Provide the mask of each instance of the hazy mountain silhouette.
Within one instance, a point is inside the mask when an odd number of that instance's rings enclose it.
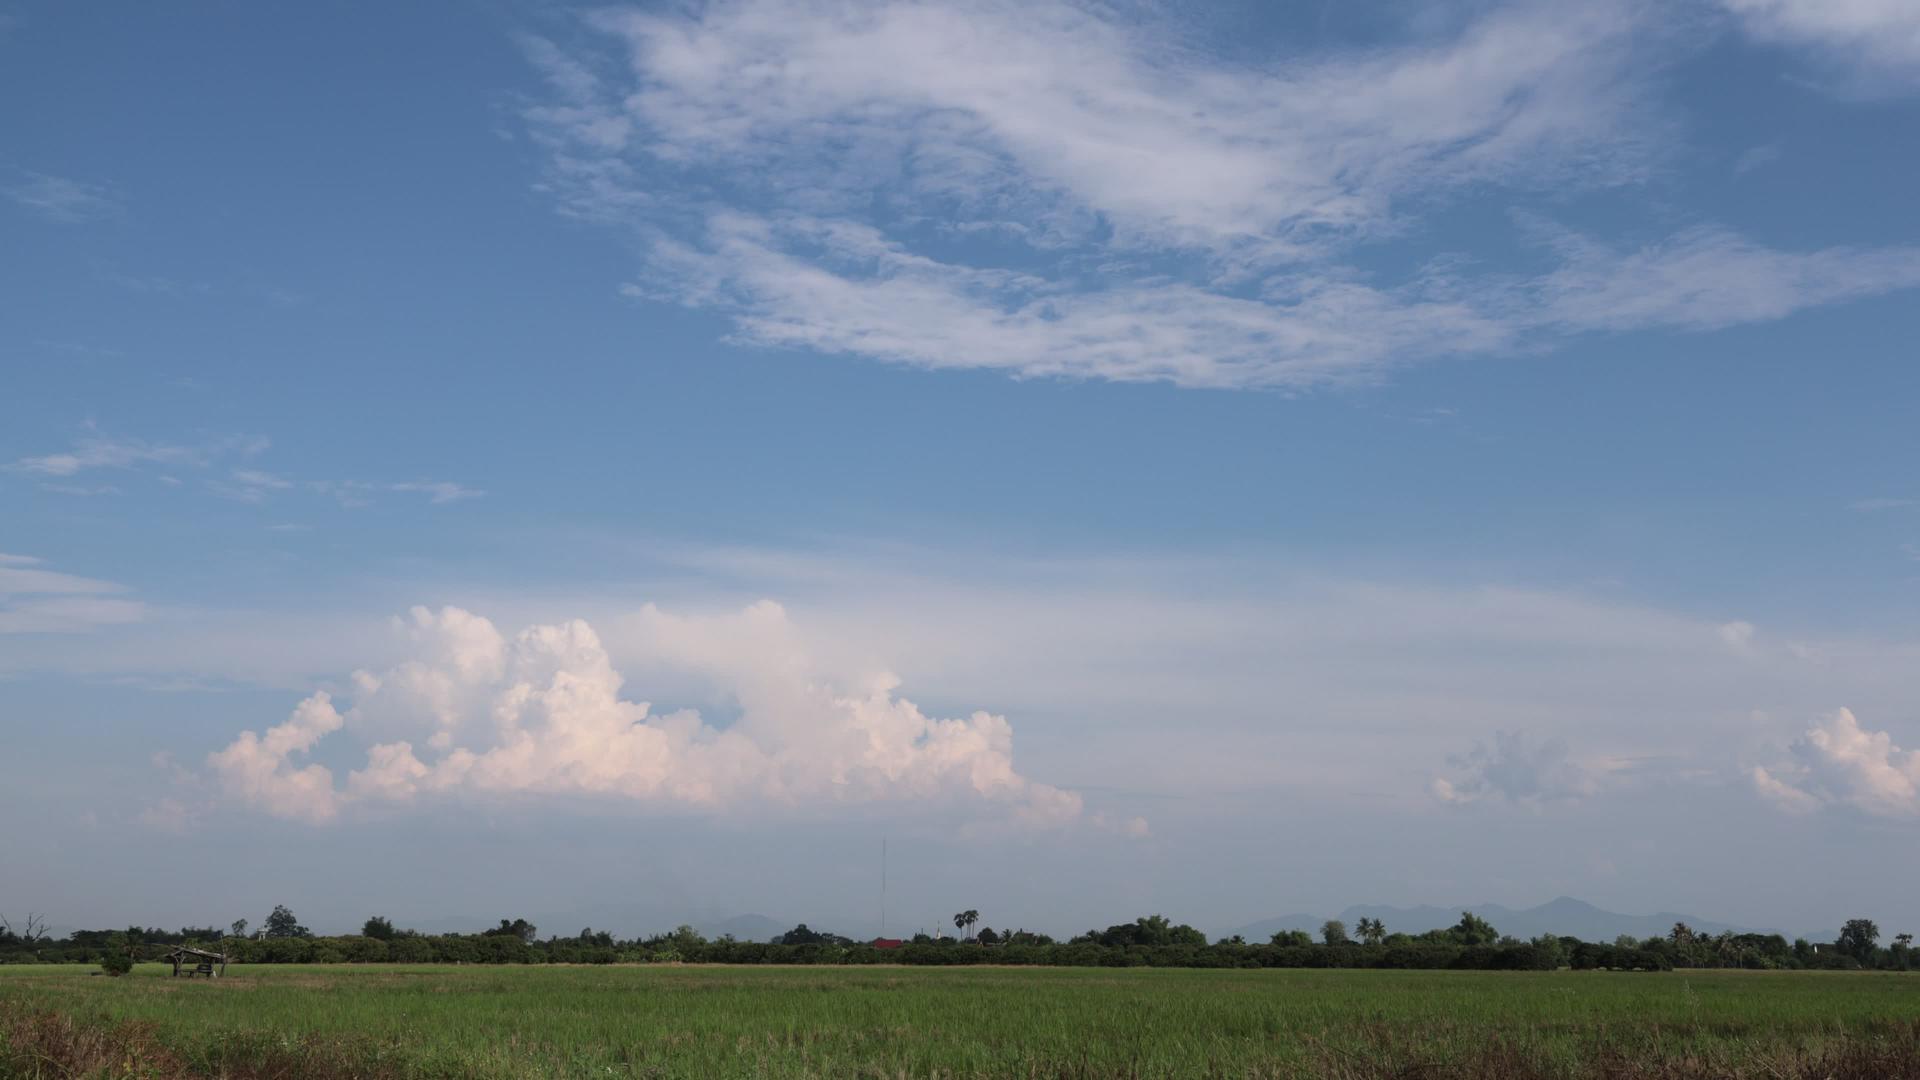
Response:
[[[1416,934],[1457,924],[1463,911],[1470,911],[1491,923],[1500,933],[1524,939],[1543,934],[1577,937],[1588,941],[1609,941],[1624,934],[1640,938],[1666,935],[1676,922],[1684,922],[1698,932],[1756,932],[1752,929],[1673,912],[1634,915],[1609,912],[1576,898],[1563,896],[1535,907],[1515,910],[1498,904],[1398,907],[1379,905],[1352,905],[1333,917],[1345,923],[1350,935],[1361,917],[1379,919],[1390,933],[1401,932]],[[1303,930],[1316,935],[1329,915],[1289,914],[1262,920],[1227,931],[1253,942],[1264,942],[1279,930]]]

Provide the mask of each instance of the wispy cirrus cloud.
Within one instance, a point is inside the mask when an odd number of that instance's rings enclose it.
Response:
[[[431,503],[442,504],[482,497],[487,493],[483,490],[448,481],[411,481],[387,484],[386,490],[398,493],[425,494]]]
[[[101,434],[88,425],[89,433],[67,450],[25,457],[0,466],[0,471],[41,478],[42,489],[72,495],[119,494],[121,489],[112,485],[85,485],[64,481],[93,471],[134,470],[152,467],[203,471],[203,489],[227,499],[258,504],[301,487],[297,480],[259,467],[240,467],[240,462],[263,454],[272,444],[265,437],[236,435],[194,442],[154,442]],[[485,496],[484,489],[442,479],[393,482],[351,481],[307,481],[306,489],[330,496],[347,506],[366,505],[379,493],[422,495],[432,504],[447,504]],[[181,478],[167,473],[152,476],[169,487],[183,487]]]
[[[1521,2],[1490,8],[1453,31],[1251,65],[1178,44],[1181,35],[1077,5],[717,0],[672,12],[606,11],[591,17],[592,41],[571,51],[543,38],[524,42],[554,97],[524,114],[548,158],[543,184],[565,213],[638,231],[647,263],[629,294],[728,312],[740,341],[935,368],[987,368],[1018,376],[1160,381],[1198,388],[1298,387],[1367,380],[1408,361],[1548,347],[1574,333],[1641,329],[1708,330],[1920,285],[1920,248],[1780,250],[1711,223],[1629,247],[1524,220],[1520,238],[1544,249],[1554,266],[1530,276],[1476,269],[1471,252],[1448,252],[1397,273],[1361,268],[1370,244],[1407,234],[1467,189],[1510,193],[1633,185],[1656,169],[1668,126],[1650,93],[1675,35],[1645,6],[1621,2],[1567,8]],[[995,237],[974,251],[955,237]]]
[[[383,493],[391,493],[426,496],[429,504],[446,504],[483,497],[487,494],[485,490],[450,481],[432,481],[378,482],[349,480],[345,481],[312,481],[309,485],[314,491],[327,495],[346,507],[362,507],[371,505],[377,496]]]
[[[633,11],[602,14],[595,25],[626,44],[632,77],[609,89],[587,66],[542,46],[531,55],[575,111],[534,117],[544,131],[591,148],[640,147],[657,165],[750,164],[789,185],[849,200],[876,182],[993,222],[1024,213],[1045,222],[1096,215],[1121,246],[1197,248],[1220,256],[1315,246],[1327,235],[1390,229],[1399,201],[1473,183],[1629,179],[1641,170],[1633,20],[1626,6],[1602,3],[1571,10],[1528,5],[1497,12],[1450,37],[1259,67],[1233,64],[1178,48],[1151,27],[1125,24],[1094,9],[1066,4],[828,3],[752,0],[703,4],[691,16]]]
[[[145,614],[144,604],[122,597],[129,590],[117,583],[50,570],[40,558],[0,552],[0,634],[49,633],[80,633],[100,626],[138,622]]]
[[[45,220],[61,224],[75,224],[115,217],[123,213],[123,206],[108,187],[44,173],[21,171],[12,182],[0,187],[0,192],[20,207]]]
[[[252,436],[235,436],[192,445],[161,443],[91,434],[75,442],[69,450],[22,458],[0,468],[16,472],[48,477],[69,477],[92,470],[132,468],[143,465],[203,467],[215,459],[228,455],[249,456],[264,451],[269,444],[266,439]]]
[[[1770,248],[1722,227],[1697,226],[1641,247],[1623,250],[1571,232],[1553,231],[1550,242],[1564,260],[1561,266],[1531,284],[1539,305],[1527,317],[1568,331],[1657,329],[1708,330],[1745,323],[1771,321],[1808,308],[1920,286],[1920,247],[1832,248],[1808,252],[1788,252]]]
[[[1824,63],[1837,88],[1850,92],[1876,95],[1920,90],[1920,7],[1903,0],[1720,0],[1720,5],[1736,17],[1746,32],[1759,40],[1807,48]]]

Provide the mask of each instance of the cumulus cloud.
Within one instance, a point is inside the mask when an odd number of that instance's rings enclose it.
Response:
[[[118,596],[128,590],[117,583],[59,572],[46,568],[41,558],[0,553],[0,634],[43,633],[79,633],[105,625],[138,622],[145,614],[144,604]]]
[[[1843,88],[1870,93],[1920,89],[1920,7],[1906,0],[1720,0],[1723,7],[1735,15],[1749,34],[1760,40],[1810,48],[1832,66]]]
[[[1491,743],[1478,742],[1470,752],[1448,758],[1457,773],[1453,778],[1435,778],[1431,791],[1443,802],[1461,804],[1497,799],[1519,803],[1537,803],[1580,799],[1598,791],[1598,778],[1593,772],[1571,758],[1568,745],[1558,737],[1537,742],[1521,732],[1495,732]]]
[[[1841,805],[1878,816],[1911,817],[1920,812],[1920,753],[1898,748],[1888,732],[1865,730],[1850,709],[1842,708],[1820,720],[1789,746],[1789,759],[1772,767],[1756,766],[1750,775],[1758,791],[1784,810],[1807,812]]]
[[[509,639],[488,620],[458,608],[416,609],[400,624],[414,657],[381,673],[356,672],[351,707],[341,713],[330,694],[316,693],[262,737],[250,731],[208,758],[208,768],[230,796],[275,816],[317,823],[331,821],[349,806],[386,806],[442,796],[586,795],[720,813],[749,804],[800,807],[891,801],[987,806],[1037,824],[1061,824],[1083,816],[1079,795],[1030,780],[1012,767],[1012,729],[1005,718],[981,711],[955,720],[931,717],[897,694],[897,679],[880,672],[843,686],[815,666],[783,608],[765,602],[733,616],[673,616],[649,606],[635,617],[651,664],[719,675],[740,712],[734,723],[717,728],[692,709],[657,711],[647,702],[631,700],[596,631],[582,620],[529,627]],[[366,762],[337,784],[331,770],[307,758],[322,738],[344,729],[368,744]]]

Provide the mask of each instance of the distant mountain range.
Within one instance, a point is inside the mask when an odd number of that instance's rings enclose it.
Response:
[[[1265,942],[1278,930],[1301,930],[1316,936],[1329,917],[1343,921],[1352,935],[1361,918],[1379,919],[1390,932],[1420,933],[1457,924],[1462,911],[1470,911],[1491,923],[1500,933],[1524,939],[1546,933],[1575,936],[1587,941],[1610,941],[1623,934],[1641,938],[1666,935],[1677,921],[1704,933],[1779,932],[1771,929],[1743,927],[1676,912],[1630,915],[1606,911],[1579,899],[1564,896],[1532,908],[1515,909],[1496,904],[1399,907],[1355,904],[1333,916],[1301,913],[1283,915],[1212,933],[1212,937],[1238,934],[1250,942]],[[795,923],[757,914],[728,914],[719,909],[691,910],[664,905],[615,903],[579,907],[563,913],[547,912],[530,915],[541,936],[568,935],[588,926],[626,939],[666,932],[685,922],[710,938],[730,934],[742,941],[768,941],[790,930]],[[495,926],[499,921],[467,916],[450,916],[420,920],[397,918],[399,925],[428,933],[473,933]],[[336,926],[315,924],[321,933],[357,933],[359,924]],[[839,925],[828,919],[816,928],[839,931]],[[72,933],[71,927],[51,928],[57,938]]]
[[[1353,905],[1333,917],[1345,923],[1350,935],[1361,918],[1380,919],[1389,933],[1402,932],[1416,934],[1457,924],[1463,911],[1470,911],[1492,924],[1500,933],[1524,939],[1544,934],[1576,937],[1590,941],[1610,941],[1623,934],[1641,938],[1666,935],[1676,922],[1684,922],[1698,932],[1775,932],[1725,924],[1681,913],[1663,912],[1646,915],[1630,915],[1606,911],[1584,901],[1563,896],[1533,908],[1514,909],[1493,903],[1457,907],[1421,906],[1405,908],[1375,905]],[[1266,919],[1227,931],[1251,941],[1265,941],[1280,930],[1304,930],[1317,936],[1328,915],[1292,914]]]

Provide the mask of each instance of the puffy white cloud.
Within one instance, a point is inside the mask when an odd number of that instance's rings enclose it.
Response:
[[[1448,803],[1468,803],[1497,798],[1512,802],[1531,803],[1578,799],[1595,793],[1599,786],[1596,774],[1571,758],[1565,741],[1554,737],[1538,742],[1521,732],[1495,732],[1491,744],[1480,742],[1467,754],[1451,757],[1448,762],[1461,772],[1453,778],[1435,778],[1431,785],[1434,796]]]
[[[1834,63],[1846,88],[1871,91],[1920,88],[1920,6],[1906,0],[1719,0],[1724,7],[1737,16],[1747,31],[1758,39],[1810,47]]]
[[[1847,806],[1873,815],[1907,817],[1920,813],[1920,753],[1898,748],[1888,732],[1864,730],[1850,709],[1841,708],[1813,725],[1790,746],[1790,760],[1772,767],[1756,766],[1750,775],[1760,793],[1787,811],[1806,812],[1834,806]]]
[[[508,640],[487,620],[459,608],[415,609],[402,625],[416,656],[382,674],[356,673],[354,706],[340,714],[324,692],[302,701],[290,720],[260,737],[249,731],[208,760],[231,795],[277,816],[324,823],[346,806],[396,803],[439,795],[593,795],[720,812],[746,805],[812,806],[899,800],[997,806],[1026,821],[1055,825],[1081,817],[1080,796],[1027,779],[1012,767],[1012,730],[1005,718],[980,711],[956,720],[931,717],[895,693],[897,680],[881,672],[849,685],[835,685],[811,662],[792,623],[776,604],[760,604],[734,616],[677,617],[649,607],[636,616],[650,665],[699,671],[719,678],[741,711],[732,725],[715,728],[690,708],[657,713],[648,703],[622,697],[624,683],[594,630],[583,620],[532,626]],[[343,727],[370,743],[366,763],[338,787],[326,767],[296,764],[322,737]]]
[[[339,802],[330,770],[319,764],[296,766],[291,758],[308,753],[326,735],[343,727],[344,720],[324,691],[301,702],[286,722],[268,729],[264,737],[245,731],[228,747],[209,756],[208,766],[227,790],[277,816],[326,822],[337,814]]]

